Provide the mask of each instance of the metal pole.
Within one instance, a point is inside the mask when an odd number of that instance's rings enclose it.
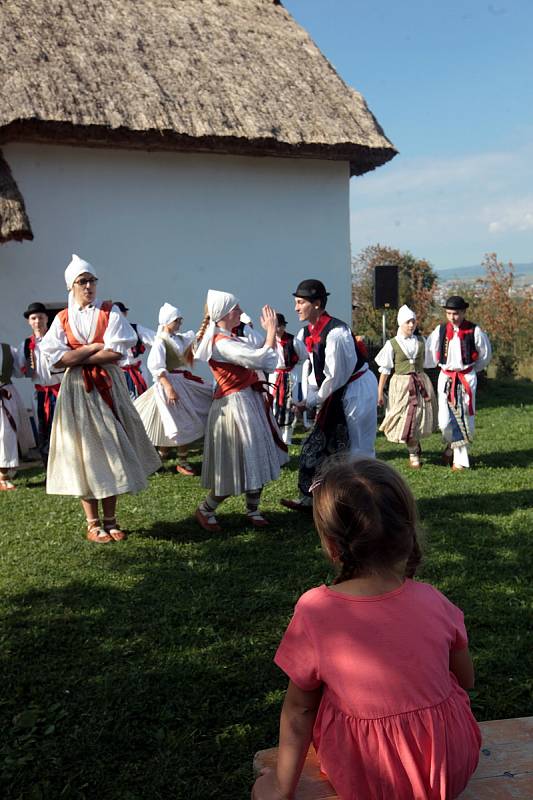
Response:
[[[386,334],[386,313],[387,312],[383,311],[382,318],[382,345],[384,346],[386,342],[387,339]]]

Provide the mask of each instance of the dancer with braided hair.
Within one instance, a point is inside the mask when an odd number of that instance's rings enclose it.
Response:
[[[217,383],[208,419],[204,442],[204,456],[202,468],[202,485],[211,491],[196,511],[196,520],[206,530],[215,532],[222,530],[215,516],[216,509],[226,497],[245,493],[248,523],[258,528],[266,527],[269,523],[259,511],[259,502],[264,485],[279,476],[281,466],[288,461],[287,447],[282,440],[280,431],[271,411],[267,393],[267,385],[258,378],[257,370],[270,372],[275,368],[278,360],[275,344],[277,319],[275,310],[266,304],[262,310],[261,324],[267,334],[263,347],[257,348],[236,337],[232,330],[238,325],[241,313],[238,299],[233,294],[209,289],[206,305],[206,314],[198,335],[194,354],[196,359],[207,361]]]
[[[418,540],[415,501],[406,483],[392,467],[372,459],[327,462],[312,489],[314,519],[325,554],[339,570],[333,585],[311,589],[300,598],[291,621],[276,654],[275,662],[291,679],[281,714],[278,766],[257,779],[252,796],[253,800],[285,800],[293,797],[311,740],[315,747],[321,767],[341,800],[379,800],[383,798],[451,800],[462,792],[477,765],[481,738],[465,689],[473,688],[474,674],[462,612],[431,585],[412,580],[421,557]]]

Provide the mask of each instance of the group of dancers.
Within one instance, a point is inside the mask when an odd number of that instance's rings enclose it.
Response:
[[[51,494],[79,496],[87,521],[87,539],[101,544],[126,538],[116,519],[117,495],[142,490],[169,447],[178,447],[177,471],[186,476],[195,474],[187,456],[190,444],[204,438],[201,484],[209,492],[194,513],[198,524],[208,531],[220,531],[217,509],[228,496],[245,494],[247,521],[257,528],[270,524],[260,510],[261,489],[276,477],[287,460],[296,415],[303,415],[311,427],[301,447],[298,482],[299,497],[282,499],[285,507],[301,512],[312,508],[311,488],[318,468],[327,456],[345,450],[356,456],[374,458],[378,405],[388,405],[381,429],[390,441],[406,444],[412,468],[421,467],[421,439],[435,431],[437,419],[447,445],[442,457],[455,471],[469,467],[468,450],[474,431],[476,373],[489,363],[491,352],[487,335],[464,317],[469,304],[456,295],[445,303],[446,322],[436,327],[426,343],[417,331],[416,313],[404,305],[398,312],[398,332],[378,353],[379,383],[370,368],[364,342],[353,334],[349,325],[327,313],[328,292],[321,280],[302,280],[293,293],[296,314],[303,326],[296,336],[288,333],[286,318],[265,304],[260,322],[263,333],[255,329],[232,293],[208,290],[204,318],[198,331],[181,331],[183,319],[180,309],[166,302],[160,307],[157,331],[128,322],[126,305],[97,299],[98,276],[92,265],[75,254],[64,272],[69,302],[54,318],[49,330],[45,305],[33,302],[24,313],[33,333],[17,348],[1,344],[0,387],[0,490],[14,489],[12,477],[20,458],[34,443],[30,422],[11,379],[26,375],[35,385],[39,449],[47,469],[46,490]],[[438,402],[424,367],[439,365]],[[195,363],[208,363],[214,381],[205,381],[193,372]],[[154,381],[149,390],[141,370],[141,355],[149,348],[147,365]],[[384,388],[393,370],[387,403]],[[298,364],[302,371],[301,382],[295,378]]]

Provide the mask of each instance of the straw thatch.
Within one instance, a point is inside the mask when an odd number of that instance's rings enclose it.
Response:
[[[0,150],[0,244],[13,240],[21,241],[34,239],[29,220],[26,214],[24,202],[10,169]]]
[[[349,160],[352,174],[362,174],[390,160],[396,153],[359,93],[346,86],[306,33],[276,0],[1,0],[0,11],[0,143],[17,140],[92,145]]]

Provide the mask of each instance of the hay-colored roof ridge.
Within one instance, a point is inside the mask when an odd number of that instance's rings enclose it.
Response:
[[[22,196],[19,190],[8,165],[0,150],[0,244],[13,240],[20,241],[34,239]]]
[[[0,98],[0,141],[48,141],[87,145],[171,149],[348,160],[353,174],[361,174],[388,161],[396,152],[359,93],[346,85],[309,37],[282,5],[270,0],[23,0],[5,0],[0,5],[0,79],[4,88]]]

